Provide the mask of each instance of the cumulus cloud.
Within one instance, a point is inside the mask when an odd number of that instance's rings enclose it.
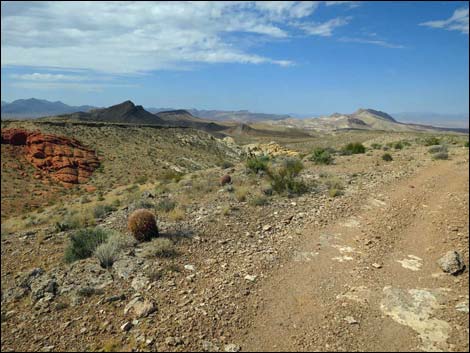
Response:
[[[258,2],[254,1],[203,2],[68,2],[2,2],[1,23],[1,57],[2,65],[31,66],[44,66],[60,68],[83,69],[112,73],[137,73],[162,69],[178,69],[196,63],[226,63],[271,64],[287,67],[295,63],[289,58],[274,58],[254,53],[230,40],[230,35],[249,35],[273,41],[289,38],[299,27],[294,21],[302,21],[301,29],[310,35],[331,36],[333,29],[348,22],[343,19],[332,19],[323,23],[309,22],[309,18],[319,6],[319,1],[305,1]],[[45,78],[37,75],[36,80]]]
[[[438,20],[425,22],[420,24],[421,26],[425,26],[433,28],[440,28],[448,30],[453,30],[458,31],[464,34],[469,34],[469,8],[461,8],[454,11],[453,15],[449,18],[445,20]]]

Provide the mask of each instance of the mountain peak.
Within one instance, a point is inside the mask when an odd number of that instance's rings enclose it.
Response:
[[[382,111],[372,109],[368,108],[367,109],[361,108],[351,115],[355,116],[359,116],[359,117],[364,114],[369,114],[382,119],[394,122],[396,122],[396,121],[393,117],[386,113]]]

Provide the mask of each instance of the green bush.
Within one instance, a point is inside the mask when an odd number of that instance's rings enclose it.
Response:
[[[234,164],[232,162],[224,160],[225,161],[220,162],[219,165],[222,169],[225,169],[234,167]]]
[[[392,154],[386,153],[382,155],[382,159],[385,161],[392,161],[393,159],[394,158],[390,155]]]
[[[176,202],[168,198],[163,198],[157,205],[157,210],[165,212],[169,212],[175,208],[177,204]]]
[[[382,148],[382,145],[377,143],[373,143],[372,145],[371,143],[371,148],[375,149],[376,150],[377,150]]]
[[[349,155],[352,154],[360,154],[365,153],[365,147],[361,144],[363,143],[354,142],[356,143],[350,143],[343,147],[343,154]]]
[[[106,216],[112,212],[116,210],[116,208],[110,205],[102,204],[103,205],[98,205],[94,208],[93,213],[93,214],[95,218],[102,218]]]
[[[256,195],[248,201],[251,206],[262,206],[267,204],[268,202],[268,200],[266,196],[262,195]]]
[[[399,142],[397,142],[394,144],[394,148],[397,150],[399,150],[403,149],[404,146],[403,143]]]
[[[73,233],[70,237],[70,242],[65,250],[65,254],[64,258],[67,263],[69,263],[92,256],[96,248],[101,244],[105,243],[109,235],[110,232],[96,226],[96,228],[89,228],[81,229]]]
[[[264,155],[262,156],[254,156],[247,158],[246,163],[246,169],[256,174],[260,172],[261,171],[265,171],[268,169],[269,157],[269,156]]]
[[[425,146],[429,146],[438,145],[440,144],[440,139],[434,136],[432,136],[424,139],[424,141],[423,141]]]
[[[316,164],[323,164],[328,165],[332,163],[333,162],[333,158],[328,150],[327,150],[323,148],[315,148],[310,158],[310,160],[314,162]]]
[[[469,147],[469,141],[467,141],[464,143],[464,147]]]
[[[281,161],[280,165],[275,166],[271,166],[266,172],[270,180],[271,184],[273,190],[280,194],[284,193],[293,194],[301,194],[307,191],[307,187],[303,181],[298,179],[297,178],[299,174],[303,168],[303,165],[301,161],[295,158],[286,158]]]

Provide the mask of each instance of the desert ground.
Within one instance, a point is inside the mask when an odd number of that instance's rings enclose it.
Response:
[[[364,131],[349,130],[297,136],[298,132],[264,133],[237,131],[224,139],[193,129],[28,121],[2,121],[2,130],[16,128],[74,138],[96,152],[100,165],[86,183],[67,187],[45,175],[40,176],[25,157],[23,146],[2,144],[1,331],[1,351],[313,351],[469,351],[468,295],[469,175],[468,135],[449,133]],[[81,230],[100,227],[126,240],[110,267],[104,268],[95,254],[72,262],[63,260],[73,234]],[[159,236],[145,242],[135,242],[128,230],[128,216],[142,207],[156,215]],[[278,189],[269,170],[283,165],[285,159],[296,160],[302,165],[288,190]],[[366,147],[364,153],[344,153],[344,146],[353,141]],[[312,157],[316,148],[328,149],[329,160]],[[223,186],[220,178],[229,174],[231,181]],[[445,262],[439,260],[451,251]]]

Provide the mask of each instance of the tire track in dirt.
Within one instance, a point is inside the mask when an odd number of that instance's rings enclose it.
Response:
[[[468,163],[454,160],[435,163],[408,179],[386,188],[379,194],[369,196],[359,212],[322,230],[304,228],[303,241],[294,258],[265,283],[260,293],[265,303],[258,311],[253,325],[241,339],[243,351],[349,350],[385,351],[450,350],[468,350],[468,314],[454,309],[461,302],[468,302],[468,271],[458,277],[442,274],[435,261],[447,251],[458,248],[468,263]]]

